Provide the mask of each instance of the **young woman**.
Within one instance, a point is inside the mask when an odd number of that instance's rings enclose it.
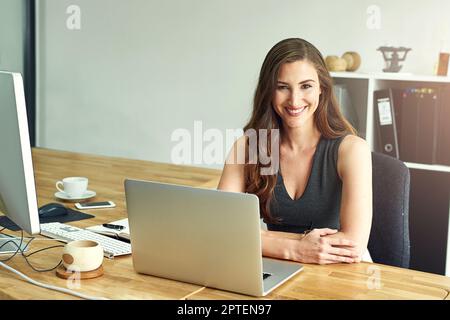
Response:
[[[245,135],[235,143],[226,161],[218,189],[235,192],[246,192],[256,194],[260,201],[260,211],[268,230],[261,230],[263,256],[321,264],[359,262],[367,253],[367,246],[372,218],[372,181],[371,152],[366,141],[356,136],[353,127],[343,118],[333,92],[333,83],[320,52],[310,43],[302,39],[293,38],[281,41],[269,51],[262,66],[254,98],[252,117],[243,130],[269,129],[269,141],[278,136],[278,150],[271,154],[273,143],[259,145],[259,152],[263,151],[271,157],[272,161],[279,160],[279,170],[273,174],[261,174],[265,161],[250,162],[251,139]],[[244,164],[237,161],[243,149],[246,155]]]

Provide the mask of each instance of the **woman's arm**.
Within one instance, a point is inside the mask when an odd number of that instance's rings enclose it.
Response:
[[[306,235],[300,234],[270,231],[261,231],[262,246],[263,256],[296,261],[304,263],[324,264],[341,263],[351,263],[359,261],[359,255],[355,249],[356,245],[353,241],[342,238],[326,238],[327,235],[335,234],[338,230],[326,229],[315,229]]]
[[[360,256],[366,250],[370,233],[372,218],[372,170],[371,151],[366,141],[356,136],[348,135],[342,142],[339,148],[338,157],[338,172],[343,184],[340,213],[340,229],[338,233],[326,236],[329,238],[343,238],[353,240],[357,245]]]
[[[324,229],[316,229],[306,235],[293,233],[270,231],[261,230],[262,250],[263,256],[296,261],[306,263],[314,263],[323,264],[344,262],[351,263],[356,261],[357,255],[354,249],[355,245],[352,241],[344,239],[326,239],[324,236],[334,234],[338,230]],[[234,192],[245,192],[244,164],[240,162],[245,145],[245,136],[234,144],[227,158],[218,187],[219,190]]]

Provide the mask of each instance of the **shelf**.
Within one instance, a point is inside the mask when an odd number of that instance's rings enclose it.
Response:
[[[445,172],[450,173],[450,166],[438,165],[424,164],[418,163],[404,162],[407,167],[411,169],[416,169],[433,171],[438,172]]]
[[[450,232],[448,180],[450,171],[450,165],[427,164],[403,161],[410,171],[409,226],[411,243],[415,243],[411,248],[411,266],[422,271],[443,272],[450,277]],[[426,87],[436,89],[442,88],[450,91],[450,77],[401,73],[366,72],[362,71],[356,72],[330,72],[334,83],[346,86],[351,99],[351,104],[355,109],[359,119],[357,127],[358,131],[366,133],[364,137],[373,151],[378,147],[378,140],[374,107],[374,92],[381,89],[394,88],[404,89],[411,87]],[[430,247],[440,250],[438,255],[429,255]],[[431,195],[426,192],[435,186],[438,190]],[[430,233],[435,233],[432,238],[428,237]],[[433,213],[430,218],[430,209]]]
[[[372,77],[373,76],[369,73],[365,73],[347,72],[330,72],[331,77],[336,78],[349,78],[364,79],[368,79]]]
[[[385,72],[370,73],[358,72],[360,73],[352,72],[330,72],[330,75],[334,78],[351,78],[358,79],[389,80],[406,81],[425,82],[450,83],[450,77],[446,76],[422,75],[417,75],[409,73],[383,73]]]

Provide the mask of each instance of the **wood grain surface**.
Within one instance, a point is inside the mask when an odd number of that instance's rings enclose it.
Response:
[[[100,156],[36,148],[32,150],[39,206],[52,202],[61,202],[54,197],[56,181],[69,176],[84,176],[89,178],[89,190],[96,191],[97,196],[89,201],[113,200],[116,204],[117,208],[107,209],[83,210],[87,213],[94,214],[95,218],[69,223],[82,228],[127,217],[123,181],[127,178],[158,181],[207,188],[216,188],[222,171],[210,169]],[[433,274],[369,263],[341,264],[324,266],[314,265],[306,265],[303,271],[262,299],[449,299],[450,278]],[[6,263],[36,280],[63,287],[68,287],[83,293],[115,299],[254,299],[251,297],[186,283],[139,274],[134,271],[131,256],[120,257],[110,260],[105,258],[103,263],[104,275],[98,278],[78,281],[57,278],[55,271],[37,273],[30,268],[23,257],[17,256]],[[77,299],[72,296],[33,286],[5,269],[0,268],[0,299]],[[28,259],[35,267],[43,269],[53,267],[60,261],[62,253],[62,243],[38,235],[29,248],[31,252],[54,245],[61,246],[32,256]],[[75,209],[74,204],[69,202],[63,202],[67,207]],[[6,232],[11,234],[20,235],[20,233]]]

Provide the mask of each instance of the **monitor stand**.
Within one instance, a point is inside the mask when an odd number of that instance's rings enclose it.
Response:
[[[20,244],[21,240],[14,237],[3,234],[0,234],[0,255],[7,254],[11,254],[16,252],[17,251]],[[28,249],[27,242],[23,239],[21,246],[21,250],[23,251],[27,251]]]

